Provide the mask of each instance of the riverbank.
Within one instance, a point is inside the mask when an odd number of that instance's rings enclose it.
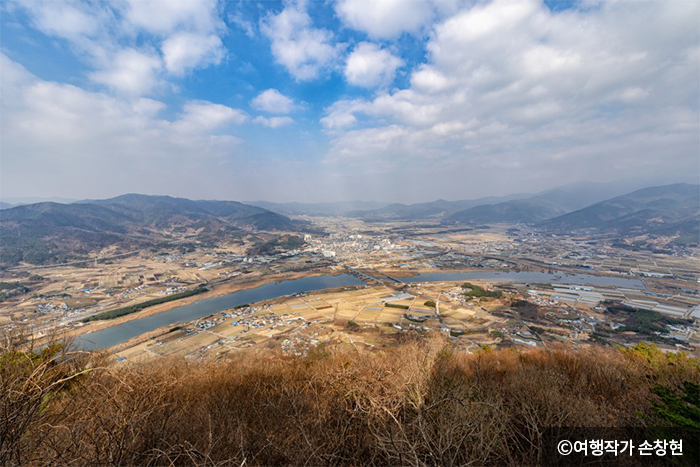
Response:
[[[133,337],[126,341],[106,349],[115,354],[120,354],[120,356],[124,356],[134,351],[136,347],[142,347],[146,346],[154,339],[170,334],[174,327],[187,327],[192,325],[193,321],[202,320],[219,317],[222,311],[217,311],[210,314],[184,322],[171,323]],[[355,287],[360,287],[364,288],[364,286],[340,286],[340,287],[325,288],[308,292],[315,297],[319,297],[336,296],[340,293],[352,293]],[[261,308],[281,303],[293,299],[288,295],[282,295],[271,298],[253,302],[250,303],[251,307]],[[350,292],[347,291],[350,287]]]
[[[188,322],[244,304],[262,302],[276,297],[340,286],[362,285],[363,283],[355,277],[348,275],[344,279],[342,275],[314,274],[300,274],[296,273],[261,277],[245,282],[234,281],[229,287],[221,286],[208,293],[200,295],[198,299],[169,302],[170,306],[147,313],[139,312],[96,326],[84,326],[82,332],[74,334],[84,348],[113,348],[142,335],[161,332],[157,330],[178,322]],[[533,272],[491,271],[474,271],[472,272],[435,272],[403,277],[406,282],[460,282],[476,280],[487,282],[513,282],[527,284],[567,284],[615,287],[631,287],[644,290],[645,286],[640,280],[578,274],[574,275]]]
[[[111,348],[138,336],[158,329],[171,324],[189,322],[209,315],[252,303],[256,303],[282,296],[288,296],[313,291],[338,287],[350,287],[365,286],[364,282],[350,274],[332,275],[326,274],[286,280],[268,281],[261,285],[223,294],[176,307],[166,312],[159,313],[111,326],[95,332],[82,334],[77,337],[76,344],[83,349],[102,349]]]
[[[228,282],[214,286],[207,292],[193,296],[149,307],[141,311],[110,320],[91,322],[67,332],[67,336],[72,338],[106,329],[110,327],[123,324],[131,321],[153,316],[176,308],[203,300],[213,298],[243,290],[252,289],[268,283],[325,275],[336,276],[341,275],[343,271],[315,271],[313,272],[299,272],[270,275],[256,275],[252,277],[246,277],[246,280]]]

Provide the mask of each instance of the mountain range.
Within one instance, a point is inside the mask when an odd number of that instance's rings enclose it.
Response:
[[[369,221],[413,221],[418,220],[422,221],[439,220],[460,211],[477,206],[486,205],[491,205],[529,195],[516,194],[499,197],[487,197],[470,200],[447,201],[442,199],[434,201],[407,205],[408,204],[397,203],[391,204],[378,209],[370,210],[356,210],[347,212],[346,216],[358,218]]]
[[[264,201],[246,201],[245,203],[249,205],[261,207],[281,214],[295,216],[301,215],[312,216],[332,216],[345,215],[350,212],[380,209],[390,204],[386,203],[371,201],[359,201],[354,201],[331,202],[313,203],[304,203],[298,202],[280,203]]]
[[[293,219],[264,207],[232,201],[193,200],[163,196],[128,194],[109,199],[80,201],[69,204],[46,202],[15,206],[0,210],[0,264],[10,265],[25,261],[37,264],[58,262],[112,245],[141,248],[183,239],[183,235],[214,244],[224,241],[238,241],[248,233],[266,231],[290,232],[309,231],[311,225],[307,222]],[[579,183],[556,188],[533,195],[522,194],[457,201],[437,201],[407,205],[356,201],[343,203],[257,203],[299,215],[340,215],[375,221],[414,221],[461,225],[501,223],[515,224],[524,223],[548,232],[567,233],[582,231],[593,233],[618,233],[622,236],[633,237],[647,234],[672,238],[675,245],[698,245],[700,235],[700,189],[699,185],[677,184],[644,188],[625,193],[626,185]],[[373,207],[359,211],[357,207]]]
[[[579,230],[590,230],[598,232],[618,232],[630,236],[645,234],[664,235],[679,235],[697,244],[700,237],[700,186],[688,184],[674,184],[670,185],[646,188],[596,203],[581,209],[540,222],[537,226],[547,230],[562,232],[569,232]]]
[[[69,204],[46,202],[18,206],[0,211],[0,261],[4,264],[15,264],[22,260],[34,263],[43,263],[66,259],[69,252],[83,254],[90,250],[116,244],[126,247],[150,245],[155,241],[166,241],[170,232],[193,232],[201,239],[212,240],[235,239],[250,231],[278,231],[293,232],[305,229],[308,225],[262,208],[232,201],[194,201],[181,198],[129,194],[105,200],[87,200]]]
[[[403,221],[416,222],[433,222],[452,225],[487,224],[501,223],[514,224],[528,224],[547,231],[563,233],[586,229],[593,233],[604,233],[617,232],[629,236],[648,234],[677,237],[672,243],[679,245],[697,244],[700,233],[700,186],[691,184],[675,184],[653,187],[640,187],[643,181],[617,181],[603,183],[581,182],[565,185],[534,194],[516,194],[500,197],[489,197],[470,200],[450,201],[442,200],[412,204],[395,203],[368,210],[346,210],[348,205],[341,206],[334,203],[323,203],[327,213],[338,212],[342,215],[377,222]],[[274,203],[269,203],[269,208],[274,209]],[[314,212],[308,205],[307,213]]]
[[[452,201],[441,199],[433,201],[410,204],[398,203],[384,203],[372,201],[329,202],[323,203],[278,203],[263,201],[252,201],[246,203],[286,215],[333,216],[340,215],[370,221],[439,221],[446,220],[450,223],[471,222],[483,223],[496,222],[534,222],[587,206],[596,202],[626,193],[645,186],[642,181],[617,181],[604,183],[578,182],[537,193],[521,193]],[[495,206],[491,210],[484,206]],[[474,209],[472,212],[463,212]]]
[[[438,221],[450,224],[458,224],[473,223],[478,224],[503,222],[512,223],[534,223],[576,210],[600,201],[627,193],[646,186],[642,181],[618,181],[602,183],[579,182],[557,187],[534,194],[522,193],[498,197],[488,197],[469,200],[450,201],[442,200],[408,205],[399,203],[388,205],[379,209],[348,212],[346,215],[370,221]]]

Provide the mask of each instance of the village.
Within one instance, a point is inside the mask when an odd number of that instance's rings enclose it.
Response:
[[[346,290],[318,291],[312,296],[281,297],[238,309],[227,309],[191,322],[179,322],[116,347],[121,358],[129,360],[137,354],[150,357],[181,353],[191,358],[255,346],[277,350],[286,355],[304,354],[330,340],[368,346],[389,345],[402,333],[442,332],[461,348],[472,350],[486,346],[547,346],[558,342],[579,345],[601,344],[632,344],[641,339],[656,341],[663,348],[694,351],[699,343],[695,324],[700,317],[700,296],[696,282],[700,272],[691,268],[686,256],[631,253],[605,243],[578,242],[573,249],[570,240],[545,237],[526,228],[500,227],[447,231],[407,223],[379,224],[339,218],[315,218],[318,227],[335,228],[347,233],[305,234],[299,247],[258,252],[253,244],[210,245],[180,250],[154,251],[108,261],[41,269],[41,280],[27,294],[11,296],[3,305],[0,326],[7,330],[27,325],[39,336],[65,332],[78,336],[155,313],[165,313],[179,305],[261,286],[266,283],[307,277],[355,275],[363,285]],[[660,328],[644,328],[642,334],[631,323],[605,312],[611,302],[670,320]],[[85,321],[105,311],[173,297],[173,301],[113,321]],[[500,297],[465,297],[462,285],[469,281],[498,292]],[[201,286],[204,294],[182,300],[177,297]],[[511,304],[523,302],[532,305],[515,309]],[[461,279],[460,274],[470,274],[477,279]],[[20,276],[29,272],[3,274]]]

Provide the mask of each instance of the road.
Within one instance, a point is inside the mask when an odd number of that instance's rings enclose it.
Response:
[[[48,265],[26,266],[18,266],[7,269],[10,271],[23,271],[41,269],[45,269],[73,265],[99,261],[117,259],[138,253],[142,250],[133,250],[133,251],[117,255],[95,258],[84,260]]]

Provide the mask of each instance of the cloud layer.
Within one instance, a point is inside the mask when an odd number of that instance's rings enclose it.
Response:
[[[670,180],[694,178],[700,170],[700,83],[700,2],[624,2],[616,0],[583,0],[557,12],[540,1],[394,0],[336,0],[326,3],[295,1],[251,3],[210,0],[118,0],[114,2],[10,0],[2,4],[3,50],[0,59],[0,148],[2,152],[2,191],[5,196],[42,195],[92,197],[134,191],[235,198],[319,199],[370,198],[403,201],[469,197],[537,190],[572,181],[643,177]],[[57,49],[72,57],[79,67],[52,55]]]
[[[327,164],[353,166],[364,170],[391,173],[405,171],[406,165],[432,170],[438,160],[441,168],[450,167],[468,181],[474,174],[530,181],[532,186],[557,175],[563,183],[580,177],[597,178],[603,166],[607,176],[621,177],[648,174],[651,170],[667,173],[679,170],[697,170],[698,128],[698,6],[683,2],[603,3],[590,9],[554,13],[537,1],[497,1],[464,9],[434,25],[426,45],[428,59],[413,69],[407,88],[384,92],[370,99],[340,100],[328,108],[321,122],[333,135]],[[386,36],[395,32],[394,26],[386,25]]]
[[[2,192],[15,193],[33,192],[46,196],[46,187],[74,196],[86,190],[98,193],[106,187],[114,194],[132,191],[170,192],[174,186],[192,184],[201,189],[205,185],[202,177],[212,176],[219,183],[226,183],[215,173],[242,161],[240,151],[241,139],[231,133],[248,118],[243,111],[207,101],[188,101],[172,120],[161,116],[166,107],[161,101],[145,98],[126,100],[100,92],[88,92],[76,86],[41,80],[0,53],[0,78],[2,82],[3,116],[0,136],[2,140]]]

